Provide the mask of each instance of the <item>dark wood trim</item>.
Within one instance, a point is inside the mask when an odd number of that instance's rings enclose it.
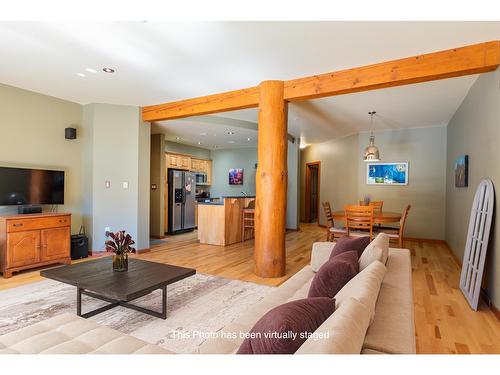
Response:
[[[500,323],[500,312],[497,308],[493,303],[491,303],[490,308],[494,314],[498,322],[499,321]]]
[[[317,197],[317,219],[319,224],[320,214],[320,188],[321,166],[321,161],[316,161],[312,162],[305,163],[305,202],[305,223],[311,223],[310,210],[310,170],[309,166],[318,165],[318,174]]]
[[[421,242],[432,243],[437,244],[441,244],[446,245],[446,241],[445,240],[435,239],[420,238],[412,237],[404,237],[404,240],[414,241]]]

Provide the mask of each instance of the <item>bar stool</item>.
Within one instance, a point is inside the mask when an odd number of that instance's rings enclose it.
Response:
[[[251,232],[251,238],[253,238],[255,233],[254,232],[255,224],[254,226],[255,208],[255,201],[251,201],[248,205],[248,207],[242,209],[242,242],[246,240],[246,234],[249,229]]]

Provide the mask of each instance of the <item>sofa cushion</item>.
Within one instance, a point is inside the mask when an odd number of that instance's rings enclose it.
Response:
[[[359,267],[361,271],[374,261],[377,260],[384,264],[387,262],[389,246],[389,237],[384,233],[379,233],[376,237],[365,249],[361,255],[359,259]]]
[[[294,354],[307,338],[303,334],[312,333],[335,311],[335,301],[329,298],[320,297],[318,298],[310,298],[289,302],[279,306],[271,310],[262,317],[251,330],[249,334],[250,336],[244,340],[236,354]]]
[[[311,254],[311,262],[310,264],[313,271],[317,272],[322,265],[327,261],[328,261],[332,252],[333,247],[335,246],[335,242],[315,242],[312,247]]]
[[[335,296],[337,304],[337,309],[346,301],[351,297],[356,299],[367,307],[370,312],[371,319],[370,320],[372,323],[375,316],[375,307],[382,282],[386,273],[386,268],[379,260],[372,263],[348,282]]]
[[[370,311],[361,303],[354,298],[350,298],[337,310],[316,330],[314,335],[308,338],[301,347],[297,350],[296,354],[359,354],[362,348],[365,336],[370,320]]]
[[[352,238],[345,236],[338,239],[331,253],[330,258],[332,258],[344,252],[348,251],[352,251],[354,250],[358,252],[358,259],[364,250],[370,242],[369,236],[365,236]]]
[[[387,269],[386,275],[382,283],[375,309],[375,318],[368,330],[363,348],[393,354],[414,354],[416,351],[413,310],[413,303],[411,271],[411,259],[409,250],[405,249],[389,249],[389,257],[386,265]]]
[[[153,345],[105,326],[101,326],[92,320],[81,318],[72,314],[65,313],[6,334],[0,337],[0,353],[9,354],[135,354],[171,354],[173,353],[158,346]]]
[[[358,261],[358,255],[357,251],[346,251],[332,258],[320,268],[314,277],[309,290],[308,297],[326,297],[333,298],[344,286],[348,282],[358,273],[359,266]]]
[[[384,264],[387,262],[389,246],[389,236],[385,233],[379,233],[375,238],[365,249],[361,255],[359,259],[360,270],[362,270],[368,266],[372,262],[376,260],[380,261]]]

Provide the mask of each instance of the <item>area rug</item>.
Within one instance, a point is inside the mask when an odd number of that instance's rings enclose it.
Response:
[[[117,307],[90,318],[97,322],[150,343],[155,344],[177,353],[194,353],[205,340],[203,333],[218,332],[248,308],[261,300],[273,288],[248,282],[227,279],[201,274],[190,277],[168,286],[167,293],[167,320],[159,319],[127,308]],[[76,314],[76,288],[53,280],[44,280],[38,282],[6,290],[0,292],[0,335],[7,333],[66,312]],[[134,304],[161,311],[161,291],[159,290],[134,301]],[[83,313],[106,304],[87,296],[82,296]]]

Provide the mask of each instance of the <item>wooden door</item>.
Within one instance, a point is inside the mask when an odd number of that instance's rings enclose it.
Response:
[[[9,233],[7,242],[8,250],[8,267],[11,268],[19,267],[36,263],[40,261],[40,230],[35,230],[33,231],[28,231]]]
[[[320,161],[306,163],[305,192],[305,213],[304,218],[307,223],[318,221],[319,223],[320,181]]]
[[[62,227],[60,228],[45,229],[41,231],[41,235],[42,261],[52,260],[57,259],[65,258],[70,256],[70,227]]]

